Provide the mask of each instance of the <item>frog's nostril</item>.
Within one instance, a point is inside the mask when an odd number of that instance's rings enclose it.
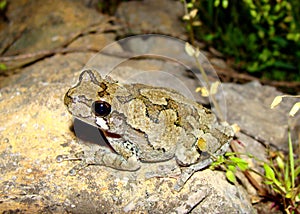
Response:
[[[94,102],[93,102],[92,106],[92,110],[96,116],[103,117],[107,116],[111,111],[111,105],[108,103],[104,101],[96,101]]]

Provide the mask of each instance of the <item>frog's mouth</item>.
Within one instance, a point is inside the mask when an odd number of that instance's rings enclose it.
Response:
[[[95,122],[99,127],[101,130],[105,131],[109,129],[108,124],[107,126],[107,122],[104,118],[100,117],[96,117]]]
[[[102,131],[105,136],[105,137],[112,138],[121,138],[121,135],[107,131],[109,130],[109,127],[108,127],[106,119],[101,117],[96,117],[96,123],[99,127],[98,128]]]

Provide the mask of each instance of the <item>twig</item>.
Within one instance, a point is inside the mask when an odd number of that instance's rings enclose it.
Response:
[[[258,78],[245,73],[239,73],[236,71],[232,69],[224,69],[219,67],[215,65],[213,65],[213,66],[217,72],[219,74],[223,75],[232,79],[236,81],[234,82],[242,82],[242,83],[250,81],[258,81],[262,83],[263,84],[270,85],[276,87],[284,87],[289,88],[287,87],[298,89],[296,88],[300,88],[300,82],[296,82],[280,81],[268,80],[260,79]]]
[[[26,29],[26,27],[24,26],[22,26],[21,29],[17,34],[17,35],[12,38],[11,41],[10,41],[5,45],[6,46],[2,48],[0,55],[3,55],[16,41],[21,37],[23,33]]]
[[[93,48],[56,48],[58,49],[50,50],[43,50],[32,53],[20,54],[21,55],[11,56],[0,57],[0,62],[5,62],[22,60],[30,58],[36,59],[36,60],[50,56],[56,54],[61,54],[77,52],[97,52],[100,50]]]
[[[77,39],[82,36],[93,33],[102,33],[114,31],[120,28],[118,27],[120,26],[112,26],[107,24],[108,22],[112,20],[110,17],[104,25],[103,22],[99,23],[93,24],[82,30],[78,32],[71,34],[67,40],[62,44],[61,44],[59,48],[57,48],[50,50],[43,50],[32,53],[29,53],[12,56],[4,56],[0,57],[0,63],[4,63],[17,61],[21,61],[20,63],[15,66],[9,67],[10,70],[18,68],[23,66],[43,59],[46,57],[52,56],[52,55],[60,53],[69,53],[78,51],[79,52],[96,52],[100,51],[98,49],[90,48],[67,48],[68,44],[69,45]],[[26,60],[26,62],[22,61],[20,60]],[[103,26],[99,26],[100,23]]]

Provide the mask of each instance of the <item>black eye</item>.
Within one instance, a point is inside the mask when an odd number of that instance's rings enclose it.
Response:
[[[95,101],[92,105],[92,110],[96,116],[104,117],[108,115],[111,111],[111,105],[108,103],[104,101]]]

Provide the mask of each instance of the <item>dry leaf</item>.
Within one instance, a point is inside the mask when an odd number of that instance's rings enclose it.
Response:
[[[282,99],[283,96],[276,96],[273,101],[270,107],[272,109],[276,107],[277,105],[281,103]]]
[[[202,151],[207,151],[207,144],[205,140],[206,139],[200,138],[199,138],[197,142],[197,147]]]
[[[206,87],[197,87],[195,91],[198,92],[202,93],[201,94],[201,96],[206,97],[210,96],[209,95],[209,92]]]
[[[213,83],[212,84],[210,89],[210,93],[211,95],[215,95],[217,93],[219,85],[221,84],[219,83],[221,82],[217,81]]]
[[[238,133],[241,129],[238,124],[232,124],[231,126],[234,131],[234,133]]]
[[[202,24],[202,22],[198,21],[194,21],[193,23],[192,21],[192,26],[201,26]]]
[[[182,19],[185,20],[190,20],[190,14],[185,14]]]
[[[297,102],[297,104],[296,102],[290,111],[289,114],[290,116],[294,116],[298,111],[300,108],[300,102]]]
[[[191,11],[190,12],[189,14],[191,18],[193,18],[197,15],[198,9],[194,9]]]
[[[187,42],[185,44],[185,49],[186,53],[190,56],[194,56],[195,52],[195,51],[194,47]]]

